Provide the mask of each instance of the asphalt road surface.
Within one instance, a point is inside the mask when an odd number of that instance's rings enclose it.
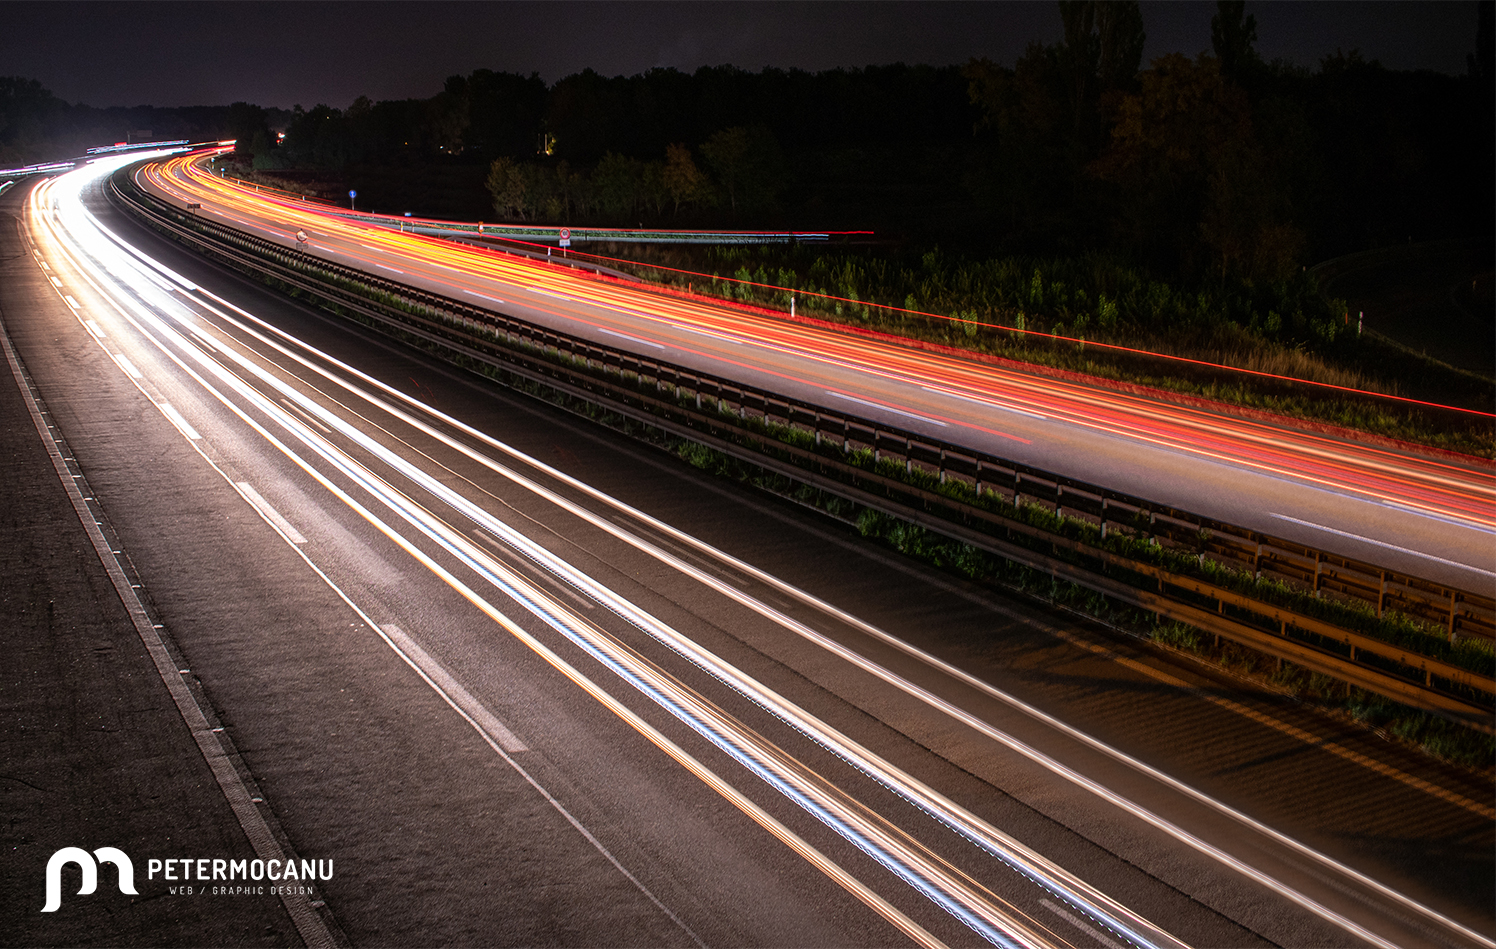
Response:
[[[100,554],[145,644],[171,663],[117,660],[134,693],[180,708],[197,748],[157,761],[151,781],[193,783],[178,835],[134,845],[139,901],[113,892],[107,868],[94,896],[69,896],[55,915],[37,914],[51,838],[13,830],[7,872],[6,942],[157,942],[131,915],[168,895],[165,879],[144,873],[151,860],[234,858],[245,852],[222,802],[256,852],[336,862],[308,893],[208,895],[265,943],[657,945],[1026,945],[1030,946],[1493,945],[1493,810],[1487,780],[1448,769],[1264,695],[1249,694],[1072,622],[904,563],[836,526],[721,484],[570,417],[411,355],[223,272],[137,228],[103,202],[97,179],[6,194],[0,317],[33,386],[28,409],[66,440],[62,484],[109,525]],[[66,782],[39,734],[17,732],[12,754],[30,787]],[[101,848],[81,800],[72,846]],[[79,938],[77,907],[108,907]],[[239,770],[216,767],[218,741]],[[63,666],[61,689],[87,677]]]

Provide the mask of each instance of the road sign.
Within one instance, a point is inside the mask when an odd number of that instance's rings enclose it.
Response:
[[[356,198],[356,194],[357,194],[355,190],[349,190],[348,195],[351,199]]]
[[[571,233],[569,228],[562,227],[559,232],[559,246],[564,248],[571,246]]]

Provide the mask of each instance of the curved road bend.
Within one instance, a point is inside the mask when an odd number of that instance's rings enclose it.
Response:
[[[1049,945],[1308,944],[1491,945],[1491,808],[1482,783],[1445,771],[1261,698],[1228,698],[1214,684],[1021,606],[994,600],[888,558],[850,537],[732,492],[570,420],[359,336],[168,246],[108,209],[94,184],[78,191],[105,226],[167,270],[151,268],[99,234],[60,182],[41,192],[23,230],[5,237],[26,265],[4,284],[6,324],[88,473],[151,597],[300,853],[336,855],[344,871],[326,886],[328,906],[353,941],[443,941],[868,944],[904,941]]]

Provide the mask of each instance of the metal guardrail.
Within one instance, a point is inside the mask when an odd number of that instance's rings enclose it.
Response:
[[[336,305],[367,324],[486,365],[913,523],[1119,601],[1387,697],[1491,730],[1496,679],[1267,598],[1096,546],[944,493],[853,464],[844,453],[861,449],[932,475],[940,484],[956,478],[1015,503],[1026,502],[1094,524],[1102,536],[1117,531],[1290,585],[1312,595],[1368,604],[1379,618],[1393,611],[1433,624],[1449,638],[1496,639],[1496,600],[1154,503],[840,411],[601,344],[337,264],[187,214],[138,191],[133,198],[113,183],[110,195],[147,223],[215,258]],[[775,425],[804,432],[812,446],[789,444],[768,428]],[[371,291],[401,302],[404,307],[369,298]]]
[[[560,226],[540,226],[454,222],[436,222],[424,219],[409,219],[391,215],[324,212],[354,223],[379,226],[404,231],[436,235],[459,234],[505,239],[560,243],[563,229],[571,242],[651,243],[732,245],[822,243],[828,242],[833,232],[753,231],[691,231],[656,229],[564,228]]]

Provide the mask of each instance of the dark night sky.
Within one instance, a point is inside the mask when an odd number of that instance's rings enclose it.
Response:
[[[425,98],[439,91],[444,77],[481,68],[541,75],[548,83],[589,66],[606,75],[634,74],[659,65],[690,71],[701,65],[727,63],[754,71],[766,65],[818,69],[896,62],[959,63],[983,55],[1010,66],[1030,41],[1057,42],[1062,32],[1056,3],[1048,2],[711,2],[361,2],[271,3],[242,1],[211,3],[0,3],[0,74],[34,78],[65,100],[98,106],[223,104],[240,99],[268,106],[328,104],[343,108],[361,93],[374,99]],[[1248,2],[1247,10],[1258,18],[1259,53],[1313,67],[1325,53],[1356,48],[1390,68],[1462,73],[1474,43],[1478,7],[1472,2]],[[1214,2],[1143,2],[1148,41],[1144,61],[1168,52],[1208,51]]]

